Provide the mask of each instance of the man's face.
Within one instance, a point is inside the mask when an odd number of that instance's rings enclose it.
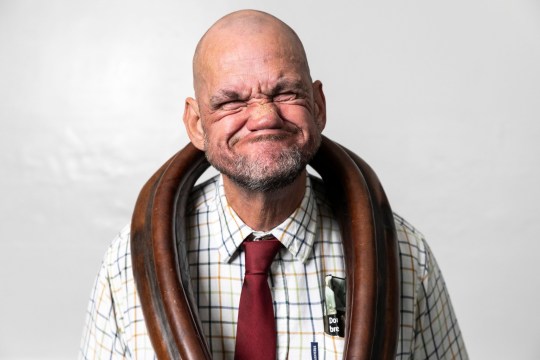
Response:
[[[278,189],[292,182],[303,170],[318,148],[324,123],[324,99],[320,82],[312,84],[307,67],[296,54],[274,38],[250,45],[224,44],[223,50],[211,57],[205,65],[197,95],[201,125],[204,136],[204,149],[209,162],[221,172],[243,187],[255,191],[268,191]]]

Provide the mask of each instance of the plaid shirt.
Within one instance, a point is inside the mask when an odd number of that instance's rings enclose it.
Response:
[[[324,189],[320,180],[308,178],[304,197],[299,208],[285,221],[270,232],[284,245],[272,263],[269,279],[272,292],[277,331],[278,359],[312,359],[312,347],[317,346],[318,359],[341,359],[344,345],[343,337],[327,335],[324,330],[325,304],[325,277],[330,274],[339,277],[346,277],[339,227],[324,196]],[[203,327],[214,358],[233,359],[238,308],[244,273],[244,255],[239,244],[251,234],[262,235],[245,225],[228,204],[224,192],[222,178],[218,176],[197,187],[192,194],[189,205],[189,237],[187,253],[193,289]],[[401,324],[396,359],[468,359],[456,318],[440,271],[422,235],[396,214],[395,219],[398,237],[401,263]],[[146,328],[132,273],[129,237],[129,227],[125,227],[113,242],[106,253],[91,296],[80,352],[80,359],[130,358],[139,359],[154,359],[155,355]]]

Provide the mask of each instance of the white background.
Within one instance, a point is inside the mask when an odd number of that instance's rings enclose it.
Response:
[[[181,122],[184,98],[192,94],[190,61],[197,40],[214,21],[229,11],[249,7],[269,11],[290,24],[304,41],[314,77],[323,81],[328,103],[328,125],[325,134],[361,154],[379,174],[395,210],[425,232],[444,272],[472,359],[540,359],[540,266],[536,264],[539,252],[540,168],[540,2],[531,0],[373,1],[342,2],[284,1],[231,1],[226,5],[216,1],[42,1],[0,0],[0,359],[70,359],[76,357],[90,289],[106,247],[118,230],[128,222],[139,188],[157,167],[188,141]]]

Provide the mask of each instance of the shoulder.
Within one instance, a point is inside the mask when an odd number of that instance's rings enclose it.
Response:
[[[127,284],[133,282],[131,254],[130,229],[130,224],[127,224],[114,238],[107,249],[102,264],[102,272],[114,296],[119,296],[119,289],[121,289]]]
[[[416,254],[415,258],[425,253],[426,247],[426,241],[424,235],[416,228],[410,223],[401,216],[396,213],[393,213],[397,236],[398,241],[401,249],[403,247],[407,249],[407,252]]]
[[[125,278],[129,276],[132,267],[131,260],[131,224],[128,224],[119,231],[110,244],[105,254],[103,261],[103,265],[107,270],[109,278]],[[195,186],[190,193],[188,200],[188,213],[193,212],[212,205],[218,180],[217,175],[202,183]]]
[[[119,231],[110,244],[105,255],[104,262],[107,267],[113,269],[111,270],[117,269],[116,273],[121,269],[125,269],[128,262],[131,266],[130,255],[131,257],[130,240],[130,223],[125,226]]]
[[[398,214],[393,213],[401,262],[418,276],[422,276],[426,268],[429,255],[429,250],[424,235],[410,223]],[[318,205],[319,210],[323,212],[323,215],[332,216],[333,212],[331,205],[330,199],[322,179],[310,174],[311,185]]]
[[[414,275],[421,280],[425,277],[428,270],[431,254],[425,238],[423,234],[406,220],[398,214],[394,213],[394,219],[398,244],[399,253],[401,262],[402,272],[406,271]]]

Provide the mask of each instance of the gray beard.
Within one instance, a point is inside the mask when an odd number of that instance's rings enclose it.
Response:
[[[307,164],[311,159],[316,151],[311,152],[303,152],[297,147],[293,147],[275,157],[272,166],[263,166],[257,160],[251,161],[245,157],[239,156],[233,159],[223,159],[217,160],[212,152],[207,151],[206,156],[208,160],[216,169],[229,178],[235,183],[244,189],[255,192],[272,192],[281,189],[290,184],[303,172]]]

